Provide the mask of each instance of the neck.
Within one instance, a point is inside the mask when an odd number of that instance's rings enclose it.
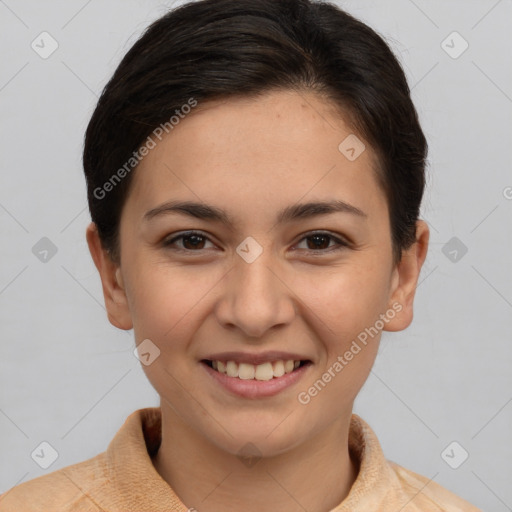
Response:
[[[244,460],[221,449],[188,427],[167,408],[162,408],[162,442],[153,462],[156,470],[188,508],[203,512],[223,512],[227,510],[242,510],[250,512],[273,509],[285,512],[326,512],[336,507],[346,498],[357,476],[359,464],[351,458],[348,446],[349,427],[351,414],[335,423],[312,439],[280,455],[260,459]]]

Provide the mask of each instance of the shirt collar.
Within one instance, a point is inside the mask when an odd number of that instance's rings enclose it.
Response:
[[[107,510],[113,506],[120,509],[146,511],[167,511],[186,512],[189,508],[184,505],[168,484],[159,474],[153,465],[151,458],[158,450],[161,440],[161,407],[151,407],[137,410],[130,415],[107,447],[106,454],[108,477],[113,491],[108,493],[114,501],[104,500],[105,493],[98,492],[98,498],[93,500]],[[351,455],[359,468],[358,475],[347,497],[331,512],[354,512],[358,510],[371,510],[385,501],[385,496],[394,477],[387,463],[376,435],[367,423],[356,414],[352,414],[349,435],[349,447]]]

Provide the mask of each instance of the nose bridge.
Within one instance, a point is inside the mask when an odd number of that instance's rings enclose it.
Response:
[[[268,330],[276,326],[290,323],[295,313],[291,293],[279,277],[279,269],[270,250],[261,252],[254,260],[237,255],[235,257],[233,270],[228,275],[228,281],[222,301],[218,309],[218,320],[225,325],[233,325],[239,328],[249,337],[260,337]],[[241,244],[242,249],[248,247]]]

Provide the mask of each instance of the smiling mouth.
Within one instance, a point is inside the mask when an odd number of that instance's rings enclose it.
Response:
[[[278,360],[257,365],[246,363],[238,363],[235,361],[222,361],[202,360],[201,362],[205,364],[214,370],[229,377],[236,378],[243,380],[249,380],[268,381],[285,375],[293,372],[299,368],[306,365],[311,364],[311,361],[305,360]]]

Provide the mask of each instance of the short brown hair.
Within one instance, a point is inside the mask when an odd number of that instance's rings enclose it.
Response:
[[[415,227],[424,190],[427,143],[420,125],[403,69],[382,36],[332,3],[309,0],[201,0],[187,3],[169,12],[150,25],[124,57],[102,93],[86,131],[83,158],[91,217],[97,227],[102,244],[114,261],[120,261],[118,233],[121,213],[134,172],[123,172],[123,179],[110,186],[108,195],[97,193],[132,156],[156,127],[169,120],[172,115],[192,98],[198,102],[240,96],[256,96],[275,89],[312,90],[330,100],[349,116],[348,122],[353,130],[370,144],[378,158],[378,180],[385,193],[389,209],[394,261],[399,261],[403,250],[415,242]]]

